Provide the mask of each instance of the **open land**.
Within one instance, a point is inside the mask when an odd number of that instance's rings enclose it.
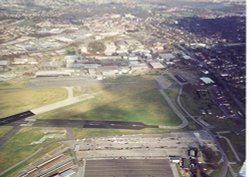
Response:
[[[2,118],[9,115],[24,111],[29,110],[33,108],[62,100],[66,98],[67,98],[67,93],[65,89],[63,88],[47,88],[33,89],[25,88],[27,89],[9,90],[1,90],[0,95],[1,99],[0,100],[0,107],[1,111],[0,116]],[[13,107],[15,107],[14,111]]]
[[[98,90],[96,95],[93,99],[57,110],[43,114],[35,116],[38,119],[71,119],[94,120],[127,121],[138,122],[142,122],[149,125],[176,125],[180,124],[180,120],[175,114],[168,106],[166,102],[161,96],[158,90],[156,89],[157,87],[156,83],[151,79],[144,80],[144,78],[140,78],[131,80],[128,76],[128,79],[124,78],[121,82],[116,81],[109,85],[107,89]],[[86,85],[84,89],[89,88]],[[90,90],[93,86],[89,86]],[[89,93],[88,91],[83,93]]]

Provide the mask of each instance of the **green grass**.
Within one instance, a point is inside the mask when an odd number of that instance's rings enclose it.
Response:
[[[101,53],[105,51],[106,49],[106,47],[104,43],[100,41],[93,41],[95,42],[90,42],[88,45],[88,52],[96,54],[97,53]]]
[[[240,171],[240,170],[242,166],[243,165],[236,164],[232,164],[231,166],[236,174],[237,173]]]
[[[40,160],[46,155],[44,154],[48,154],[61,146],[59,145],[61,144],[55,143],[51,144],[48,145],[48,146],[44,148],[39,152],[32,157],[28,160],[17,166],[4,174],[3,176],[7,176],[11,175],[13,176],[17,176],[20,171],[25,168],[28,168],[28,166],[33,165],[34,162],[38,160]]]
[[[209,117],[214,117],[214,115],[220,115],[222,114],[221,111],[218,106],[214,104],[213,100],[210,97],[208,93],[199,98],[194,88],[190,85],[186,85],[183,87],[183,91],[181,97],[181,101],[183,105],[191,115],[198,116],[196,115],[201,115],[201,109],[208,109],[208,108],[212,111],[213,115]]]
[[[92,119],[109,120],[130,121],[134,121],[143,122],[147,124],[158,125],[177,125],[181,123],[179,119],[171,109],[170,109],[165,101],[157,90],[151,90],[147,91],[113,102],[103,106],[98,107],[85,113],[84,116],[88,119]]]
[[[178,170],[179,177],[183,177],[183,175],[182,175],[180,166],[177,164],[176,163],[177,172]]]
[[[221,172],[223,168],[223,165],[222,164],[218,166],[214,172],[212,172],[210,176],[213,177],[220,177]]]
[[[73,130],[74,136],[78,139],[92,137],[101,137],[106,136],[121,135],[138,134],[142,134],[159,133],[165,133],[169,131],[165,129],[158,129],[148,128],[140,130],[135,130],[117,129],[101,129],[95,128],[91,129],[85,128],[86,129],[78,128],[73,128]]]
[[[213,132],[220,131],[227,131],[225,130],[233,131],[237,131],[241,129],[239,127],[233,120],[229,119],[221,119],[214,117],[205,117],[202,119],[211,125],[214,125],[215,127],[216,128],[212,130]]]
[[[11,130],[12,127],[10,126],[0,126],[0,138],[2,136],[10,130]]]
[[[17,25],[21,27],[30,27],[35,26],[35,23],[30,20],[23,20],[17,23]]]
[[[176,115],[169,107],[157,89],[148,90],[130,95],[126,90],[122,90],[118,93],[114,94],[114,91],[110,96],[106,92],[98,96],[94,99],[87,101],[61,109],[57,110],[47,113],[36,116],[36,118],[47,118],[54,119],[58,118],[69,119],[99,120],[107,121],[109,120],[118,121],[123,121],[142,122],[151,125],[177,125],[181,123],[181,121]]]
[[[177,101],[178,94],[180,87],[176,84],[175,83],[173,84],[167,89],[165,89],[166,94],[167,94],[175,105],[175,106],[179,107]],[[191,119],[187,118],[189,123],[188,122],[188,126],[183,129],[185,130],[196,130],[200,128],[200,126]],[[181,108],[178,109],[182,112],[184,112],[181,109]],[[184,115],[186,114],[184,113],[183,113]]]
[[[243,133],[239,134],[241,135],[236,135],[236,134],[232,132],[233,133],[227,134],[223,134],[223,136],[227,137],[231,142],[236,151],[240,158],[242,162],[245,161],[246,157],[246,143],[245,134]]]
[[[6,81],[0,81],[0,89],[14,89],[21,88],[25,88],[27,84],[27,80],[10,80]]]
[[[105,85],[99,84],[93,84],[95,85],[83,86],[78,86],[73,88],[73,95],[76,96],[82,95],[85,94],[94,94],[103,90],[109,88],[109,84]]]
[[[173,86],[169,87],[169,88],[165,90],[166,94],[170,97],[173,103],[175,103],[175,105],[179,105],[177,103],[177,98],[179,90],[179,87],[177,86]]]
[[[229,168],[226,175],[226,177],[232,177],[234,176],[230,173]]]
[[[2,90],[0,93],[0,108],[1,112],[0,113],[0,117],[4,117],[9,115],[39,107],[43,105],[44,105],[56,102],[67,98],[67,93],[66,89],[62,88],[40,88],[38,89],[33,89],[7,90]]]
[[[42,138],[43,134],[40,130],[40,128],[22,128],[17,134],[4,144],[0,146],[0,162],[1,166],[0,167],[0,171],[2,171],[14,165],[25,158],[29,156],[37,150],[39,149],[39,145],[30,145],[31,142],[38,140]]]
[[[219,140],[220,144],[222,147],[229,161],[233,162],[237,160],[236,159],[230,147],[225,139],[220,138]]]
[[[15,135],[5,143],[1,145],[0,146],[0,172],[1,172],[7,169],[21,161],[30,156],[40,148],[44,146],[47,142],[48,145],[41,151],[30,159],[19,165],[8,172],[4,175],[6,176],[11,173],[13,173],[17,171],[41,157],[45,154],[49,152],[58,147],[59,147],[59,144],[55,143],[51,143],[53,139],[48,139],[42,144],[31,145],[32,142],[40,140],[45,134],[43,131],[45,129],[41,128],[38,128],[26,127],[24,128],[23,128]],[[58,129],[56,128],[52,128],[56,130]]]
[[[65,47],[66,54],[69,55],[75,55],[76,53],[76,48],[71,46],[66,48]]]

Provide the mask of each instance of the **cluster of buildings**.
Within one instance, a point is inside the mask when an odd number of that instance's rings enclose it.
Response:
[[[77,73],[83,73],[90,76],[99,76],[101,75],[106,77],[110,76],[114,76],[120,74],[130,74],[134,73],[138,74],[143,73],[150,70],[161,70],[166,68],[170,65],[173,65],[175,62],[175,57],[173,54],[169,53],[160,54],[156,56],[152,56],[152,54],[148,53],[123,53],[122,55],[104,56],[96,56],[80,57],[76,55],[66,56],[64,58],[66,65],[67,70],[72,72],[72,74]]]
[[[207,74],[215,73],[215,76],[228,83],[232,90],[237,90],[237,93],[244,93],[246,82],[245,83],[246,78],[245,74],[246,70],[246,63],[245,48],[245,44],[241,43],[233,45],[226,45],[223,47],[217,47],[206,49],[197,49],[196,56],[209,71],[210,73]],[[241,96],[245,98],[245,94]]]
[[[235,97],[243,103],[245,103],[245,99],[246,95],[245,96],[246,86],[246,66],[245,45],[243,44],[234,44],[230,45],[220,46],[208,48],[200,48],[195,50],[195,54],[197,59],[199,60],[198,64],[199,68],[203,71],[203,78],[202,78],[205,83],[209,85],[214,85],[210,88],[210,92],[226,117],[238,118],[238,113],[235,113],[232,108],[232,106],[228,100],[225,95],[221,90],[221,87],[216,84],[220,83],[224,87],[228,88],[233,94],[234,92]],[[213,79],[208,79],[211,75]]]
[[[61,154],[57,154],[50,157],[45,160],[41,160],[37,162],[28,168],[27,170],[20,172],[18,176],[23,177],[42,176],[46,177],[50,176],[57,177],[69,177],[73,175],[75,175],[77,166],[74,163],[73,158],[63,154],[64,153],[59,153]]]
[[[187,152],[187,157],[171,156],[170,157],[170,161],[171,163],[175,163],[179,165],[182,169],[189,173],[190,175],[187,176],[196,176],[197,172],[198,156],[198,148],[194,147],[190,147]]]
[[[233,110],[232,106],[226,97],[224,92],[223,92],[221,88],[216,85],[214,85],[209,88],[209,92],[213,99],[216,103],[220,109],[223,113],[224,114],[220,116],[218,115],[215,117],[226,119],[224,118],[228,118],[237,119],[241,117],[239,116],[243,116],[241,112],[240,111],[236,112],[237,111]]]

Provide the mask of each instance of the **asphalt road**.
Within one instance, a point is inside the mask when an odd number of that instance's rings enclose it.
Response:
[[[223,160],[224,160],[222,169],[220,175],[220,177],[226,177],[228,169],[229,162],[228,164],[228,159],[220,144],[212,132],[206,127],[197,120],[185,109],[181,103],[180,98],[180,96],[182,92],[183,87],[182,89],[181,87],[181,89],[178,96],[177,100],[178,104],[185,114],[187,114],[189,117],[203,128],[203,130],[207,131],[213,138],[215,142],[218,146],[218,148],[222,155]],[[189,52],[183,47],[181,46],[176,46],[178,47],[183,51],[188,54],[194,58],[196,58],[196,56]]]
[[[24,119],[31,116],[36,115],[32,112],[30,111],[26,111],[24,112],[23,112],[13,115],[0,119],[0,125],[4,125],[7,124],[20,120]]]
[[[14,126],[11,130],[7,132],[4,136],[0,137],[0,145],[3,144],[8,140],[20,130],[22,128],[19,126]]]
[[[23,125],[21,126],[30,125],[40,127],[66,127],[85,128],[103,128],[122,129],[136,129],[138,130],[146,128],[158,128],[158,126],[150,125],[146,125],[140,122],[132,122],[112,121],[102,121],[82,120],[67,120],[53,119],[50,119],[46,120],[37,120],[30,122],[25,120],[15,121],[17,122],[12,122],[11,125]]]

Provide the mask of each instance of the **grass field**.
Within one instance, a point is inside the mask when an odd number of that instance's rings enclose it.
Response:
[[[222,147],[229,161],[233,162],[237,160],[234,155],[226,140],[221,138],[219,140],[220,144]]]
[[[76,96],[77,96],[85,94],[93,94],[104,90],[105,89],[109,88],[110,86],[109,84],[105,85],[97,83],[98,84],[94,84],[89,86],[78,86],[73,88],[73,95]]]
[[[0,126],[0,138],[2,136],[9,131],[12,127],[10,126]]]
[[[213,115],[212,116],[216,115],[220,115],[222,114],[220,109],[219,109],[217,105],[214,104],[208,93],[199,98],[198,95],[197,93],[196,95],[196,90],[190,85],[186,85],[183,87],[183,91],[181,97],[181,101],[184,107],[188,110],[190,114],[195,116],[200,115],[201,115],[201,109],[208,109],[208,108],[212,111]]]
[[[1,172],[14,165],[23,160],[31,155],[40,148],[41,148],[43,144],[36,144],[31,145],[32,142],[40,140],[45,134],[43,131],[45,129],[41,128],[34,128],[28,127],[30,128],[22,128],[20,131],[4,144],[0,146],[0,172]],[[59,146],[54,143],[54,145],[52,144],[47,147],[37,154],[31,159],[15,168],[8,173],[12,173],[18,170],[29,163],[31,163],[31,161],[41,157],[41,156]],[[46,141],[51,141],[51,139],[50,139]]]
[[[242,165],[236,164],[232,164],[231,166],[233,169],[235,173],[239,173],[240,169],[241,169]]]
[[[232,177],[234,176],[230,173],[229,168],[226,175],[226,177]]]
[[[221,172],[223,168],[223,166],[221,163],[216,169],[216,170],[209,175],[212,177],[220,177]]]
[[[44,105],[58,101],[62,100],[67,98],[67,93],[66,89],[62,88],[41,88],[37,89],[23,89],[11,90],[13,89],[6,90],[2,90],[0,93],[0,108],[1,112],[0,113],[0,117],[4,117],[13,114],[20,112],[25,111]]]
[[[223,134],[223,136],[227,137],[231,142],[233,146],[238,154],[242,162],[245,161],[246,155],[246,135],[243,133],[239,134],[241,135],[236,135],[236,134],[232,132],[233,133],[227,134]]]
[[[39,147],[39,145],[30,145],[30,143],[41,138],[42,138],[43,134],[41,133],[39,128],[23,128],[12,138],[4,144],[0,146],[0,162],[1,166],[0,167],[0,171],[2,171],[15,164],[22,160],[36,151]]]
[[[177,125],[181,123],[180,119],[176,116],[174,112],[170,109],[168,105],[157,89],[157,85],[153,78],[147,77],[148,78],[138,77],[133,78],[129,77],[122,77],[120,78],[111,80],[105,80],[103,86],[97,86],[97,94],[94,99],[89,100],[73,105],[46,113],[40,115],[34,116],[38,119],[54,119],[58,118],[63,119],[103,120],[130,121],[135,121],[143,122],[147,124],[156,125]],[[86,88],[87,92],[91,92],[91,86],[90,88]],[[105,85],[109,83],[108,87]]]
[[[3,176],[7,176],[6,177],[11,175],[12,176],[19,176],[21,171],[22,170],[28,167],[28,166],[34,164],[32,163],[38,160],[42,160],[40,159],[43,158],[45,154],[47,154],[54,151],[54,150],[59,148],[60,146],[60,144],[58,143],[52,143],[54,144],[50,144],[42,149],[41,151],[36,154],[28,160],[17,166],[4,174]]]
[[[170,97],[174,104],[175,103],[177,106],[178,104],[177,103],[177,99],[178,93],[180,88],[177,86],[170,86],[169,88],[165,90],[165,91],[169,97]]]
[[[64,108],[36,116],[36,118],[55,118],[74,119],[97,120],[106,120],[127,121],[142,122],[151,125],[177,125],[181,123],[181,121],[169,107],[165,101],[162,97],[157,89],[153,89],[139,92],[129,95],[129,93],[123,90],[118,89],[121,91],[115,94],[112,90],[113,94],[109,94],[105,93],[99,95],[94,99]]]
[[[0,81],[0,89],[14,89],[21,88],[25,88],[27,84],[27,80],[11,80],[7,81]]]
[[[242,125],[238,125],[234,120],[230,119],[221,119],[214,117],[204,117],[203,120],[204,120],[211,125],[213,125],[216,127],[212,130],[213,132],[220,131],[227,131],[225,130],[234,131],[238,131],[242,129]]]

